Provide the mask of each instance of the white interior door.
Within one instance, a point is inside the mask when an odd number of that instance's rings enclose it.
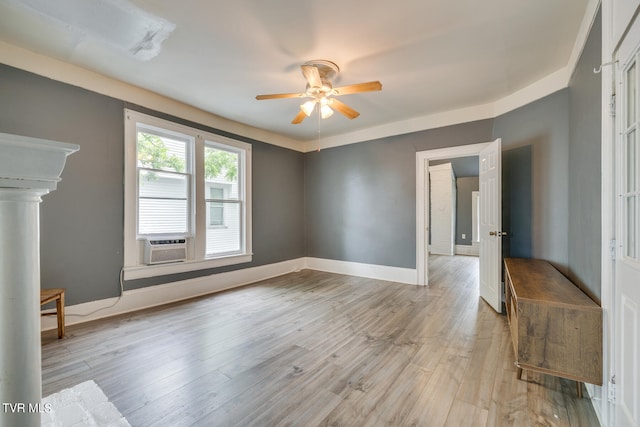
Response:
[[[431,241],[428,249],[430,254],[435,254],[452,256],[455,255],[455,217],[456,213],[455,186],[455,177],[451,163],[447,163],[434,166],[429,166],[429,205],[430,231]]]
[[[479,155],[480,159],[479,181],[481,198],[479,202],[480,216],[479,235],[480,239],[480,296],[498,312],[502,311],[502,267],[502,239],[501,204],[502,199],[501,188],[501,140],[497,139],[484,149]]]
[[[428,266],[429,250],[429,238],[430,230],[429,226],[430,222],[430,181],[428,169],[429,169],[429,162],[428,158],[422,158],[422,172],[424,176],[423,180],[424,184],[422,191],[424,203],[424,208],[421,214],[423,223],[422,228],[423,231],[422,236],[422,268],[419,268],[418,279],[418,284],[424,284],[424,286],[429,286],[429,270]]]
[[[618,78],[620,85],[617,127],[616,160],[616,224],[616,250],[613,317],[614,315],[614,366],[616,390],[615,397],[615,423],[616,427],[636,426],[640,425],[640,144],[638,136],[640,129],[640,115],[638,90],[640,86],[640,24],[634,23],[618,53],[620,68]]]

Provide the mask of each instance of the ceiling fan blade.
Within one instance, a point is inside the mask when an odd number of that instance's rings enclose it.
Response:
[[[360,113],[335,98],[331,99],[330,107],[336,110],[350,119],[354,119],[360,115]]]
[[[298,124],[302,122],[307,116],[304,112],[305,111],[300,110],[291,123],[294,124]]]
[[[322,82],[320,74],[317,67],[309,65],[302,65],[301,67],[303,74],[308,82],[310,88],[318,87],[322,87]]]
[[[304,93],[283,93],[281,94],[273,94],[257,95],[256,98],[258,100],[274,99],[289,98],[299,98],[304,97],[307,95]]]
[[[378,81],[369,82],[356,84],[339,87],[333,89],[336,95],[341,95],[372,91],[378,91],[382,90],[382,84]]]

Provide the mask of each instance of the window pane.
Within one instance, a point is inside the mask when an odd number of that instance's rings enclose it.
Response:
[[[138,234],[161,234],[184,233],[188,233],[188,223],[187,225],[188,211],[187,200],[173,200],[151,199],[140,198],[138,210],[139,215]]]
[[[221,203],[209,202],[209,226],[224,226],[224,208]]]
[[[163,234],[188,233],[188,188],[189,182],[188,177],[181,174],[139,170],[139,181],[138,234]]]
[[[240,203],[230,202],[207,202],[207,221],[211,225],[211,213],[213,208],[219,208],[221,216],[222,226],[209,228],[207,230],[207,234],[206,251],[207,255],[212,255],[222,253],[239,252],[241,249],[241,238],[242,234],[241,225],[241,208]]]
[[[139,170],[139,196],[149,198],[187,199],[188,193],[188,177],[180,174],[159,172],[143,170]]]
[[[625,248],[625,255],[632,258],[636,258],[637,256],[636,250],[637,228],[637,210],[636,197],[632,196],[626,199],[626,225]]]
[[[636,187],[636,173],[637,175],[636,166],[637,147],[636,136],[636,131],[635,129],[627,135],[627,147],[626,154],[627,174],[626,192],[631,192],[635,191]]]
[[[138,166],[152,169],[182,172],[187,171],[187,141],[146,132],[138,131],[137,138],[137,152]]]
[[[635,62],[627,72],[627,118],[627,127],[632,125],[636,120],[636,65]]]
[[[211,187],[209,190],[210,195],[209,199],[216,199],[221,200],[219,199],[224,199],[224,188],[216,187]]]
[[[238,180],[240,165],[240,154],[235,152],[227,151],[209,146],[205,146],[205,179],[208,184],[226,188],[224,194],[224,198],[228,200],[239,200],[239,191]]]

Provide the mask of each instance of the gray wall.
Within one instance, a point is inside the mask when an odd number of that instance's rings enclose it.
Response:
[[[6,66],[0,66],[0,132],[50,139],[79,144],[81,150],[69,158],[57,191],[45,196],[41,208],[41,274],[43,287],[66,287],[68,305],[116,296],[119,292],[119,276],[123,261],[123,198],[124,102]],[[131,289],[193,277],[277,262],[304,256],[304,187],[302,182],[304,157],[301,153],[259,142],[242,139],[253,144],[253,262],[229,267],[127,282],[124,289]],[[162,117],[168,116],[134,106],[126,106]],[[215,133],[228,134],[196,124],[190,124]]]
[[[479,190],[479,177],[463,177],[456,179],[457,192],[456,193],[456,232],[455,241],[456,245],[472,245],[472,192]],[[466,234],[465,239],[462,238],[462,234]]]
[[[471,122],[303,154],[253,141],[253,212],[254,262],[243,265],[125,283],[128,289],[307,256],[415,269],[415,180],[415,154],[419,151],[491,141],[500,136],[503,144],[503,222],[510,235],[505,241],[505,255],[542,258],[550,261],[595,296],[599,296],[600,212],[599,180],[600,108],[600,81],[588,73],[599,61],[599,19],[592,32],[570,87],[491,120]],[[0,103],[0,131],[80,144],[81,151],[70,157],[58,190],[43,199],[41,235],[43,287],[68,287],[68,303],[73,304],[117,295],[123,248],[123,111],[124,102],[0,65],[0,98],[5,102]]]
[[[598,13],[575,72],[571,79],[569,88],[570,110],[569,171],[569,210],[568,247],[569,277],[598,302],[601,296],[601,167],[601,76],[593,73],[593,69],[601,63],[601,13]]]
[[[567,228],[568,224],[568,166],[569,114],[568,90],[565,89],[495,119],[462,124],[308,153],[305,159],[305,177],[307,256],[409,268],[415,268],[415,154],[419,151],[484,142],[500,137],[503,145],[503,218],[507,220],[504,229],[513,237],[505,238],[505,256],[535,257],[548,260],[566,273],[568,264]]]
[[[491,141],[492,120],[483,120],[339,147],[308,153],[305,157],[305,177],[307,256],[408,268],[416,268],[416,214],[416,175],[415,166],[416,152],[439,148]]]
[[[494,119],[493,138],[502,138],[503,160],[503,229],[509,233],[510,237],[505,238],[505,255],[546,259],[566,274],[568,263],[568,245],[567,240],[568,218],[568,169],[569,113],[568,90],[565,89]]]
[[[502,218],[503,230],[508,232],[508,236],[503,239],[503,256],[530,258],[534,257],[533,250],[532,220],[533,216],[532,169],[532,145],[526,145],[521,147],[510,149],[502,152],[502,165],[503,169],[502,178]]]
[[[40,207],[41,219],[41,280],[43,288],[67,287],[67,303],[72,304],[115,296],[119,293],[119,275],[123,259],[123,102],[5,66],[0,64],[0,132],[62,141],[80,145],[80,151],[69,157],[57,190],[44,197]]]

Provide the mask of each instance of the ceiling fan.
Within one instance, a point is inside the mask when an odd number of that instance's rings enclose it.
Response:
[[[300,110],[291,123],[298,124],[311,114],[318,105],[320,114],[323,119],[331,116],[334,109],[350,119],[358,117],[360,113],[337,99],[336,96],[371,91],[378,91],[382,90],[382,84],[378,81],[355,84],[334,88],[330,80],[339,72],[339,67],[333,62],[325,60],[312,60],[301,65],[302,72],[307,81],[305,92],[260,95],[256,96],[257,100],[288,98],[311,98],[300,106]]]

